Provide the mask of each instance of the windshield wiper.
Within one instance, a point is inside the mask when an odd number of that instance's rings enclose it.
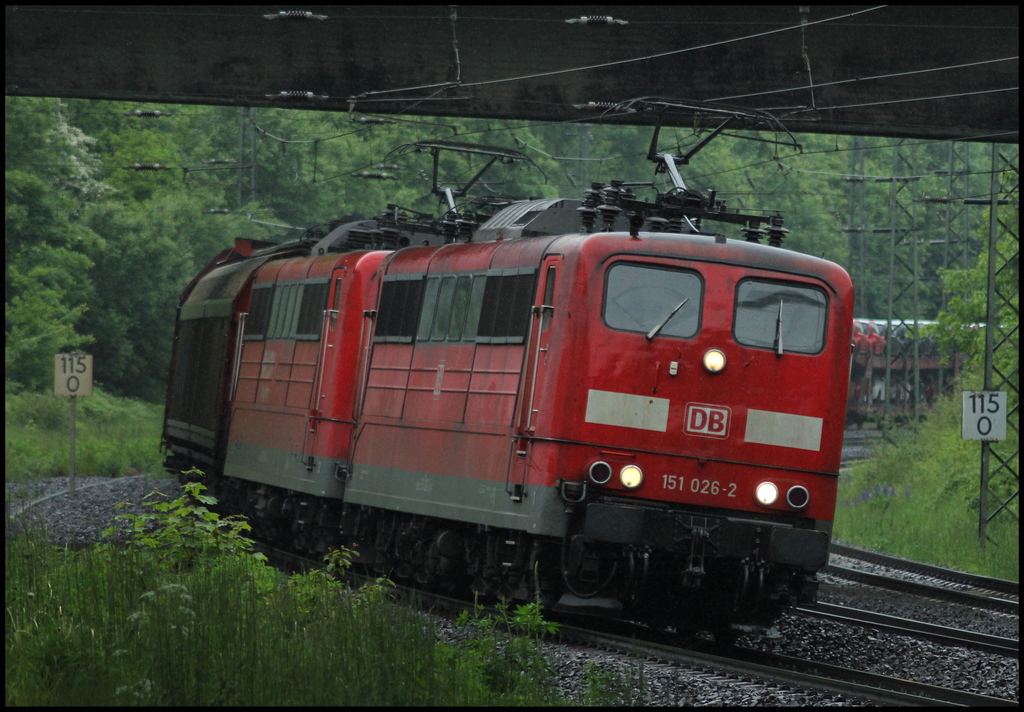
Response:
[[[777,357],[783,355],[783,307],[784,301],[780,299],[779,311],[777,320],[775,349]]]
[[[650,341],[654,338],[667,323],[682,307],[688,300],[688,297],[682,300],[669,314],[646,335],[647,340]]]

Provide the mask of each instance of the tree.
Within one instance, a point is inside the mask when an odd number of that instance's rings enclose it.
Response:
[[[90,138],[68,124],[60,101],[5,99],[5,389],[42,388],[52,379],[52,357],[60,350],[78,348],[92,340],[77,324],[86,311],[92,287],[85,273],[91,264],[82,250],[101,241],[97,236],[78,222],[78,214],[88,202],[98,199],[107,188],[98,179],[98,166],[90,152]]]

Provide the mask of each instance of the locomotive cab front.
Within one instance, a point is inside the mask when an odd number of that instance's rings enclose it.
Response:
[[[563,499],[572,513],[565,539],[562,566],[567,589],[562,605],[587,607],[604,597],[643,609],[666,608],[668,621],[721,619],[731,624],[768,624],[784,606],[815,599],[814,571],[826,564],[845,415],[845,388],[849,357],[851,285],[845,271],[832,263],[776,248],[695,235],[643,235],[641,241],[607,233],[580,239],[578,253],[564,247],[570,282],[566,294],[585,295],[586,312],[569,307],[546,355],[558,376],[537,403],[534,448],[552,448]]]

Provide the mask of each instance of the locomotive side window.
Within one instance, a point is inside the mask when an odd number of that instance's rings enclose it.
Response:
[[[482,276],[478,276],[473,281],[471,292],[469,299],[468,311],[464,330],[462,336],[466,340],[475,340],[477,335],[486,284],[486,277]]]
[[[696,272],[637,264],[617,263],[608,270],[603,311],[605,323],[613,329],[647,334],[664,320],[671,316],[658,332],[661,337],[691,338],[699,330],[703,285],[702,279]]]
[[[451,317],[451,310],[456,280],[454,276],[444,277],[441,282],[436,313],[431,334],[431,339],[436,341],[444,340],[447,334],[449,322]]]
[[[245,340],[280,340],[285,339],[320,340],[323,312],[328,297],[329,285],[328,280],[317,280],[304,283],[279,283],[259,284],[254,286],[246,328]]]
[[[280,339],[284,337],[292,316],[295,299],[295,295],[298,285],[292,284],[280,284],[275,291],[271,309],[270,324],[267,335],[267,339]]]
[[[375,342],[411,343],[417,332],[425,281],[423,275],[396,275],[385,278],[375,332]]]
[[[470,300],[472,277],[464,276],[458,278],[453,297],[451,321],[448,330],[448,341],[459,341],[462,337]]]
[[[523,343],[529,322],[530,311],[536,287],[536,268],[493,270],[486,275],[447,275],[426,278],[425,283],[415,336],[417,341],[438,341],[506,344]],[[385,289],[381,304],[377,335],[379,341],[385,336],[398,336],[391,331],[397,327],[390,321],[397,312],[391,301],[403,298],[397,288],[389,289],[389,282],[385,282]]]
[[[427,279],[423,300],[422,307],[416,339],[418,341],[424,341],[429,340],[432,328],[437,301],[437,296],[440,283],[440,278],[436,277],[431,277]]]
[[[285,292],[280,305],[280,318],[275,320],[275,314],[271,315],[272,321],[276,321],[268,338],[281,339],[294,339],[296,332],[296,326],[299,316],[299,308],[306,286],[302,284],[294,283],[282,286]]]
[[[247,318],[245,340],[264,340],[269,320],[270,309],[274,288],[272,283],[254,285],[252,294],[249,314]]]
[[[301,300],[295,334],[295,338],[301,340],[319,340],[321,335],[322,320],[329,289],[329,282],[325,280],[319,280],[315,282],[305,284],[301,292]]]
[[[521,270],[515,269],[489,272],[487,276],[482,299],[476,337],[477,343],[523,343],[529,322],[530,309],[536,288],[536,270],[532,268]]]
[[[813,354],[821,352],[824,346],[827,309],[827,298],[823,290],[789,283],[781,283],[750,279],[742,281],[737,287],[734,326],[734,339],[740,344],[757,348],[774,349],[783,353],[787,352]]]

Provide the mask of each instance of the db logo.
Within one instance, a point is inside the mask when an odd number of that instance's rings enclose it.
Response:
[[[707,437],[724,438],[728,437],[728,431],[731,409],[727,407],[704,404],[691,403],[686,406],[685,431],[692,434]]]

